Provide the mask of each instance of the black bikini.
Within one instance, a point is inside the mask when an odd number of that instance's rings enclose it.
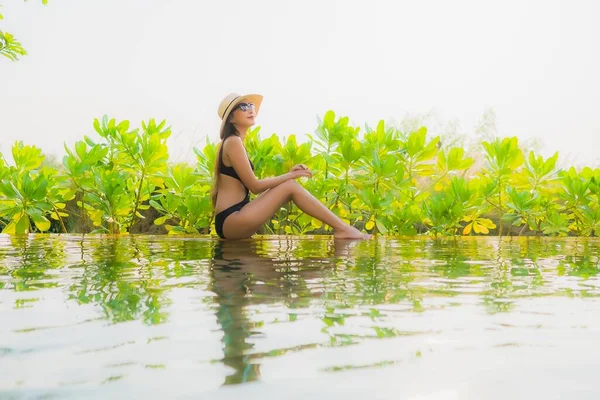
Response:
[[[248,188],[244,185],[246,191],[246,195],[244,199],[240,202],[235,204],[228,208],[216,214],[215,219],[215,225],[216,231],[219,237],[224,238],[223,229],[223,225],[227,217],[233,213],[238,211],[242,209],[245,205],[249,203],[249,199],[250,197]],[[232,177],[241,181],[235,169],[231,166],[225,166],[222,160],[223,147],[224,143],[222,143],[219,153],[219,168],[218,166],[219,173]],[[250,165],[254,171],[254,165],[250,160]]]

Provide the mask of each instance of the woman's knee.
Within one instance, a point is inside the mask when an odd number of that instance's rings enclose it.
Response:
[[[292,194],[301,188],[301,185],[293,179],[289,179],[281,184],[285,189],[288,193]]]

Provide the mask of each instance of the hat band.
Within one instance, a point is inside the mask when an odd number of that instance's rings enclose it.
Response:
[[[227,113],[227,111],[233,102],[239,98],[241,96],[238,96],[234,98],[228,105],[225,109],[221,118],[222,119],[224,118],[226,113]]]

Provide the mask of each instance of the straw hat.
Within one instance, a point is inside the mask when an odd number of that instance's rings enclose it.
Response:
[[[227,122],[229,115],[236,105],[242,102],[247,102],[254,103],[255,107],[255,115],[257,115],[263,98],[263,96],[258,94],[254,94],[242,95],[235,93],[230,93],[222,100],[218,108],[218,114],[222,121],[220,129],[220,135],[222,139],[222,132],[226,122]]]

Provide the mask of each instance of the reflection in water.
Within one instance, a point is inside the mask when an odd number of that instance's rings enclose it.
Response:
[[[247,242],[240,243],[224,241],[218,241],[214,247],[213,266],[211,270],[212,283],[211,288],[216,294],[215,300],[219,305],[216,313],[218,321],[223,331],[223,341],[224,364],[234,369],[234,373],[226,378],[225,384],[253,381],[259,379],[260,373],[259,364],[253,364],[245,352],[253,346],[248,342],[253,330],[259,325],[248,320],[245,309],[250,300],[251,292],[254,292],[256,285],[255,274],[265,273],[264,268],[255,252],[247,255],[241,254],[237,250],[252,250]],[[256,270],[254,275],[251,269],[254,266]]]
[[[599,332],[587,313],[600,312],[600,241],[592,239],[486,238],[443,239],[411,238],[364,241],[335,241],[327,237],[286,238],[280,237],[240,241],[221,241],[203,237],[102,236],[34,235],[26,237],[0,237],[0,338],[0,362],[9,372],[0,383],[0,388],[45,387],[52,362],[60,359],[65,368],[52,370],[62,387],[71,388],[77,382],[105,387],[134,384],[140,375],[148,382],[194,376],[201,388],[268,380],[274,376],[310,376],[311,369],[337,383],[342,371],[402,365],[438,351],[462,351],[472,348],[494,361],[496,348],[532,348],[528,338],[545,338],[556,332]],[[544,344],[559,357],[569,352],[564,337]],[[584,338],[597,347],[600,339]]]
[[[258,380],[260,376],[260,358],[267,355],[253,352],[253,337],[262,337],[260,329],[264,322],[253,320],[249,315],[249,308],[254,305],[270,303],[280,303],[291,309],[309,306],[311,297],[319,297],[319,292],[313,292],[306,286],[309,280],[313,281],[321,277],[323,272],[323,266],[329,258],[313,256],[310,260],[316,267],[306,265],[303,258],[306,254],[300,241],[299,246],[289,247],[289,243],[277,241],[219,241],[215,243],[211,272],[212,283],[211,288],[217,296],[213,299],[218,303],[217,318],[223,332],[223,363],[234,369],[234,373],[226,377],[225,384],[234,384]],[[339,251],[346,249],[351,242],[347,241],[337,241],[333,247]],[[269,355],[283,354],[284,350],[279,350]],[[287,253],[285,259],[280,256]],[[290,319],[295,314],[289,313]],[[321,245],[328,243],[322,240]]]

